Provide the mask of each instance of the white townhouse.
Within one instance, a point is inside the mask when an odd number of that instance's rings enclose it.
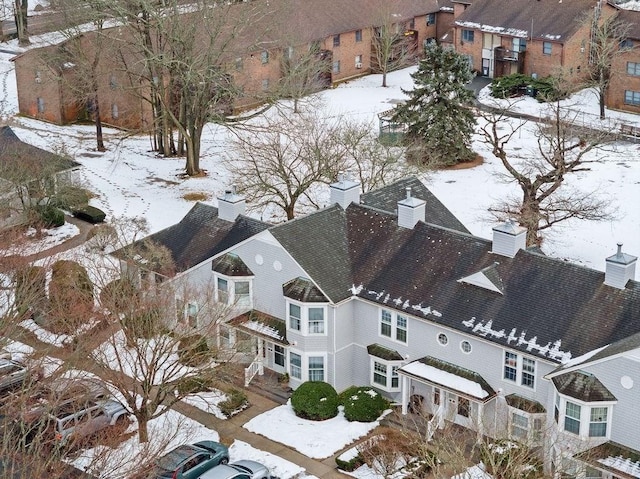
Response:
[[[582,478],[640,477],[640,284],[634,280],[636,258],[619,249],[607,259],[604,273],[548,257],[536,249],[525,249],[525,230],[511,222],[495,227],[492,241],[473,236],[416,178],[407,179],[361,196],[357,183],[344,179],[331,186],[331,207],[273,227],[243,216],[243,199],[231,194],[220,199],[218,209],[198,204],[181,223],[150,237],[168,247],[182,266],[177,274],[192,281],[209,281],[218,300],[234,308],[233,317],[220,328],[220,338],[211,338],[232,347],[239,337],[251,340],[252,372],[264,367],[289,374],[292,388],[308,380],[329,381],[339,392],[352,385],[371,385],[401,406],[404,415],[422,411],[430,416],[432,429],[452,422],[488,437],[517,439],[545,451],[547,465]],[[200,220],[228,231],[223,235],[198,233],[194,211],[208,211]],[[192,259],[183,246],[189,243],[207,245]]]

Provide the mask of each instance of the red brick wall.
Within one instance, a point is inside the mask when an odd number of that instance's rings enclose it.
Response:
[[[640,113],[640,105],[629,104],[625,103],[625,91],[638,92],[640,95],[640,76],[627,73],[627,62],[640,63],[640,42],[636,41],[633,49],[625,52],[616,57],[612,65],[612,78],[605,98],[605,102],[608,108],[636,113]]]

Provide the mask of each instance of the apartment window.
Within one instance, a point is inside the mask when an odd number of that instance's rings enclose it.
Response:
[[[114,104],[111,105],[111,115],[113,119],[117,119],[119,116],[119,112],[118,105],[114,103]]]
[[[640,75],[640,63],[634,62],[627,62],[627,74],[631,75],[638,76]]]
[[[435,13],[431,13],[426,16],[426,25],[428,26],[437,24],[436,23],[436,15]]]
[[[301,329],[301,307],[298,305],[290,303],[289,306],[289,328],[293,330],[300,331]]]
[[[517,354],[509,351],[505,351],[503,370],[503,379],[514,382],[519,382],[520,385],[533,389],[535,386],[535,361]]]
[[[302,360],[301,355],[292,352],[288,355],[290,356],[290,376],[297,379],[302,379]]]
[[[472,30],[463,29],[462,32],[462,41],[471,43],[474,42],[474,31]]]
[[[340,72],[340,61],[338,60],[339,61],[334,61],[332,67],[332,71],[334,74]]]
[[[355,41],[357,42],[361,42],[362,40],[362,30],[356,30],[355,33]]]
[[[513,50],[517,52],[524,52],[526,49],[526,40],[521,38],[514,38],[513,41]]]
[[[195,303],[188,303],[187,308],[187,322],[189,326],[193,328],[197,327],[197,323],[198,305]]]
[[[227,348],[231,346],[231,334],[230,330],[227,326],[221,325],[219,329],[220,340],[221,346],[225,347]]]
[[[387,391],[398,391],[400,387],[398,371],[400,363],[388,362],[376,357],[372,357],[371,372],[372,370],[371,384]]]
[[[263,79],[262,82],[262,89],[263,91],[268,90],[269,86],[269,79]]]
[[[552,43],[550,42],[543,42],[543,54],[546,55],[551,55],[552,51]]]
[[[325,330],[324,308],[310,307],[308,310],[308,322],[309,334],[324,334]]]
[[[261,54],[261,63],[263,64],[267,64],[269,61],[269,52],[267,51],[263,51]]]
[[[276,365],[284,367],[285,365],[286,352],[284,347],[278,345],[274,345],[274,362]]]
[[[116,74],[111,74],[109,80],[109,85],[112,90],[113,90],[117,89],[118,85],[117,79],[115,75]]]
[[[234,296],[235,304],[239,306],[250,306],[250,281],[234,281]]]
[[[620,40],[619,47],[622,50],[626,49],[630,49],[634,47],[633,41],[629,40],[630,39],[625,39],[621,41]]]
[[[517,440],[526,441],[528,437],[529,424],[529,420],[528,416],[527,416],[513,412],[511,419],[511,436]]]
[[[585,479],[600,479],[604,476],[603,475],[602,471],[599,470],[589,466],[586,466],[585,471]]]
[[[397,314],[385,309],[382,309],[380,319],[380,335],[386,337],[395,339],[395,340],[403,343],[407,343],[407,317]],[[395,315],[395,322],[394,319],[394,313]]]
[[[239,57],[235,59],[234,64],[236,70],[239,71],[243,70],[244,65],[243,58]]]
[[[324,357],[320,356],[310,356],[308,359],[308,377],[309,381],[324,381]]]
[[[338,34],[333,36],[333,46],[335,47],[339,47],[340,45],[340,34]]]
[[[460,347],[462,351],[466,354],[467,354],[471,353],[472,349],[471,343],[470,342],[465,340],[460,343]]]
[[[627,104],[631,105],[640,106],[640,92],[636,91],[625,90],[625,94],[624,103]]]
[[[37,100],[37,109],[38,113],[44,113],[45,109],[45,103],[43,98],[42,97],[38,97]]]
[[[443,346],[446,346],[448,343],[448,338],[446,334],[442,333],[439,333],[437,337],[438,343]]]
[[[356,55],[355,58],[355,67],[359,69],[360,67],[361,69],[363,65],[362,62],[363,56],[361,55]]]
[[[290,47],[287,47],[286,52],[285,54],[287,59],[289,60],[293,59],[294,55],[294,49],[292,46],[288,46]]]
[[[41,74],[41,70],[40,72],[39,70],[35,72],[35,82],[37,83],[41,83],[42,79]]]
[[[566,401],[565,409],[564,430],[570,432],[574,434],[580,434],[580,424],[581,406],[572,402]]]
[[[221,278],[217,278],[217,301],[223,303],[227,304],[229,300],[228,280]]]
[[[436,405],[440,405],[440,400],[441,396],[440,389],[438,388],[434,388],[433,393],[433,404]]]
[[[415,28],[415,19],[411,19],[409,22],[409,28],[410,30],[414,30]]]
[[[468,399],[460,396],[458,398],[457,410],[457,414],[464,417],[469,417],[470,407],[470,403]]]
[[[589,433],[589,437],[606,437],[607,425],[608,407],[592,407],[590,411]]]

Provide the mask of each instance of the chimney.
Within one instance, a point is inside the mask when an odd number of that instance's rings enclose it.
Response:
[[[618,242],[616,254],[606,258],[606,264],[604,284],[620,289],[624,289],[628,281],[635,279],[635,269],[637,257],[627,254],[622,252],[622,244]]]
[[[492,251],[493,253],[513,258],[520,249],[526,249],[526,228],[518,225],[510,218],[508,221],[503,224],[496,226],[492,228],[493,232]]]
[[[412,229],[418,221],[425,221],[426,207],[426,201],[411,197],[411,187],[406,187],[406,198],[398,202],[398,225],[405,228]]]
[[[338,204],[345,210],[352,202],[358,204],[360,201],[360,184],[347,177],[347,178],[340,174],[338,181],[330,185],[330,204]]]
[[[235,188],[230,190],[226,190],[223,196],[218,197],[218,217],[221,219],[232,222],[236,219],[238,215],[244,214],[246,206],[245,198],[235,193]]]

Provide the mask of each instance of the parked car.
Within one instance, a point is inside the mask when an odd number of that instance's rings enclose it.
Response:
[[[222,444],[214,441],[203,441],[192,444],[179,446],[157,460],[152,477],[160,478],[183,479],[196,479],[205,472],[219,465],[228,463],[229,459],[228,448]]]
[[[76,441],[90,436],[110,426],[114,426],[119,421],[128,420],[128,410],[119,402],[112,399],[94,401],[88,401],[81,405],[77,403],[68,402],[56,408],[48,414],[48,418],[53,428],[54,438],[59,445],[65,445],[72,441]]]
[[[19,362],[6,358],[0,358],[0,393],[15,389],[21,387],[27,378],[28,378],[29,372],[27,368]]]
[[[242,460],[230,464],[217,466],[201,475],[200,475],[198,479],[271,479],[272,477],[268,468],[262,464],[255,461],[247,460]]]

